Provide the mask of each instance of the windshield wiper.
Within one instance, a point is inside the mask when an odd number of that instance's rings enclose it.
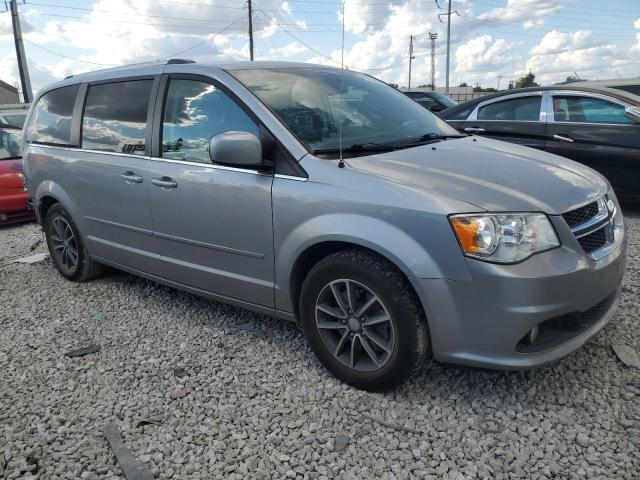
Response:
[[[381,144],[372,142],[363,143],[353,144],[347,147],[344,147],[341,151],[339,148],[316,149],[311,152],[315,155],[318,154],[329,154],[340,153],[340,151],[344,153],[365,152],[378,152],[391,151],[396,149],[398,147],[395,145]]]
[[[468,136],[465,134],[460,134],[444,135],[431,132],[425,134],[418,138],[408,141],[401,145],[407,145],[433,141],[446,140],[454,138],[462,138]]]

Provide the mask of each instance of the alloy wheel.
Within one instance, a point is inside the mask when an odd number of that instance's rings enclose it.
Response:
[[[72,271],[77,267],[79,258],[78,251],[78,247],[76,239],[72,229],[68,222],[63,217],[56,217],[52,223],[53,231],[50,236],[53,250],[52,254],[62,268],[68,271]]]

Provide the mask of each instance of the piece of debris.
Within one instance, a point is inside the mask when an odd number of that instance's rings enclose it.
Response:
[[[67,352],[66,351],[65,356],[72,358],[76,357],[80,357],[94,353],[99,352],[102,348],[98,345],[93,344],[91,345]]]
[[[640,369],[640,357],[636,351],[631,347],[627,345],[623,344],[616,344],[612,345],[612,349],[621,362],[627,366],[636,368]]]
[[[186,397],[188,392],[183,389],[177,387],[172,389],[171,395],[171,399],[173,400],[177,400]]]
[[[175,377],[180,378],[182,378],[188,375],[187,371],[185,368],[181,367],[178,367],[174,369],[174,373]]]
[[[261,329],[254,326],[254,325],[250,323],[246,323],[238,326],[239,329],[243,330],[248,333],[252,334],[257,337],[264,338],[267,336],[264,330]]]
[[[153,475],[147,465],[134,457],[124,444],[121,435],[116,426],[109,424],[103,428],[105,437],[114,453],[118,462],[121,466],[127,480],[153,480]]]
[[[421,434],[422,433],[418,430],[408,427],[397,425],[380,418],[372,416],[363,412],[361,415],[368,419],[380,424],[381,425],[401,431],[405,431],[405,432],[417,434]]]
[[[340,451],[346,448],[350,440],[350,437],[344,433],[343,434],[342,432],[337,434],[335,439],[334,446],[334,450],[336,451]]]
[[[96,321],[100,321],[104,320],[104,316],[101,314],[99,313],[97,313],[92,316],[92,319]]]
[[[41,244],[43,239],[42,236],[40,236],[34,241],[33,242],[30,247],[30,251],[32,251],[36,249]]]
[[[153,416],[151,417],[147,417],[138,419],[136,422],[135,426],[136,428],[142,426],[150,424],[157,425],[162,425],[162,417],[158,416]]]
[[[38,263],[43,261],[49,257],[49,253],[40,253],[28,256],[19,258],[15,260],[14,259],[14,263],[18,263],[33,264]]]

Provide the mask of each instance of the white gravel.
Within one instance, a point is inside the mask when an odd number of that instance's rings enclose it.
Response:
[[[392,393],[372,394],[353,389],[332,378],[314,358],[298,326],[206,300],[115,271],[85,285],[64,281],[49,260],[35,265],[5,264],[9,259],[30,254],[29,248],[40,232],[35,224],[0,229],[0,478],[112,479],[124,477],[101,432],[106,423],[115,422],[132,453],[149,466],[156,477],[182,479],[306,478],[551,479],[640,479],[640,370],[625,366],[614,354],[612,344],[625,344],[640,352],[640,208],[628,214],[631,242],[623,303],[613,321],[580,351],[554,364],[533,371],[499,372],[435,364]],[[95,343],[102,351],[80,358],[66,358],[64,352]],[[141,418],[158,417],[163,424],[136,425]]]

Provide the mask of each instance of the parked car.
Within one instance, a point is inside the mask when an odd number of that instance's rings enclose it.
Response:
[[[231,62],[216,66],[174,60],[164,64],[130,66],[75,76],[42,89],[30,112],[24,145],[27,186],[34,196],[54,265],[70,281],[85,281],[99,274],[104,264],[193,293],[274,316],[300,322],[314,352],[329,371],[347,383],[370,390],[389,389],[418,370],[425,359],[496,368],[526,368],[550,362],[578,348],[610,320],[619,302],[627,248],[623,219],[614,193],[603,176],[586,167],[553,155],[494,140],[463,135],[395,89],[367,75],[323,66],[275,62]]]
[[[605,88],[583,87],[571,84],[566,86],[539,87],[505,91],[470,101],[440,112],[439,116],[462,132],[485,136],[547,151],[582,163],[602,173],[611,183],[619,198],[626,201],[640,201],[640,97],[620,91]]]
[[[457,103],[449,97],[441,93],[434,91],[403,91],[404,94],[418,103],[432,112],[439,112],[443,110],[457,105]]]
[[[29,201],[29,197],[26,191],[22,169],[22,160],[20,148],[21,138],[21,130],[11,127],[0,127],[0,225],[4,225],[34,220],[34,212]]]
[[[573,79],[558,83],[557,85],[564,85],[571,84],[575,86],[577,84],[582,87],[605,87],[624,91],[640,97],[640,76],[639,78],[619,79],[597,80],[585,80]]]
[[[22,129],[30,106],[30,104],[7,104],[3,105],[0,105],[0,124],[4,124],[14,126]]]

